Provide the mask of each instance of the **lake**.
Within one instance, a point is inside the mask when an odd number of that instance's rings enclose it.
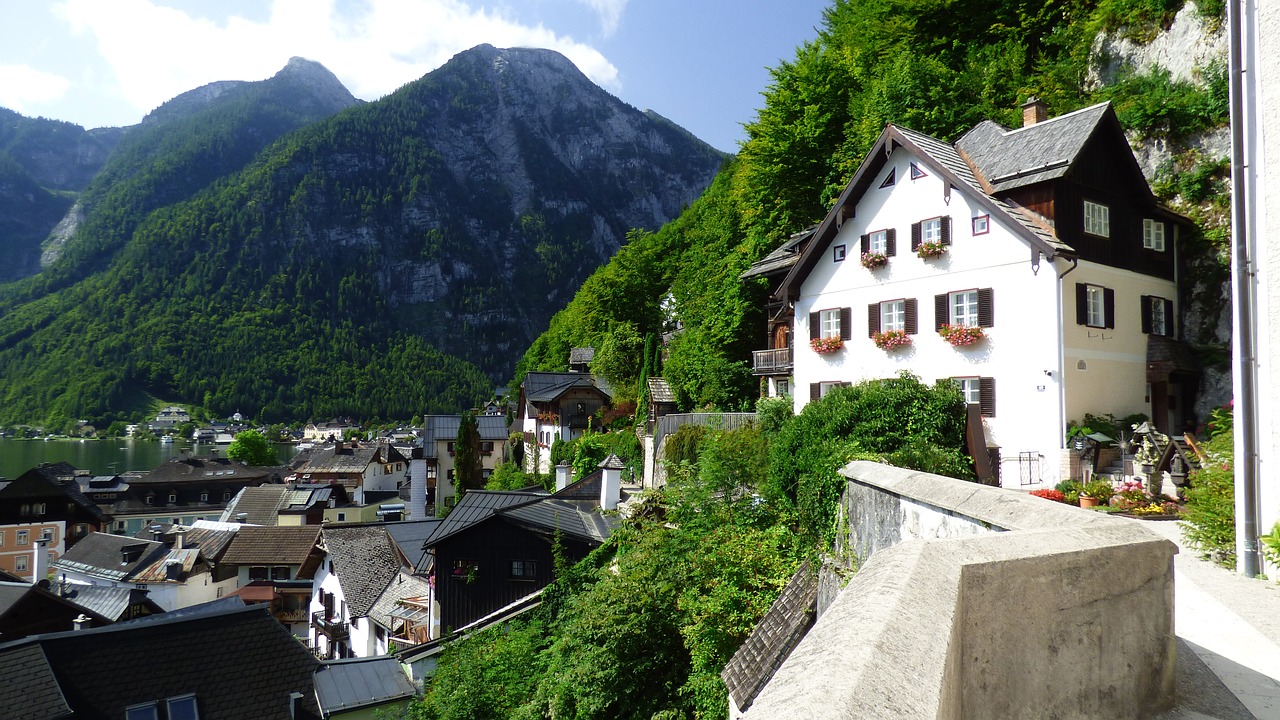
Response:
[[[148,471],[178,455],[186,448],[198,456],[208,456],[214,448],[221,457],[226,453],[226,445],[179,443],[163,444],[159,442],[119,438],[81,441],[73,439],[45,440],[22,440],[0,437],[0,477],[14,479],[40,463],[65,461],[80,469],[88,470],[97,475],[121,474],[129,470]],[[287,463],[297,451],[295,446],[290,444],[274,444],[282,465]]]

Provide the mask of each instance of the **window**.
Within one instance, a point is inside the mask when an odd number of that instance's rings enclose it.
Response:
[[[28,571],[28,556],[24,554],[15,556],[15,571],[20,572]]]
[[[868,337],[874,337],[877,332],[898,331],[904,331],[908,334],[917,334],[917,302],[915,298],[906,298],[870,304],[868,308]]]
[[[954,378],[959,385],[965,399],[966,403],[979,405],[981,415],[985,417],[995,417],[995,378],[983,377],[959,377]]]
[[[338,522],[342,522],[346,520],[346,514],[343,512],[338,512],[337,515],[337,520]]]
[[[1104,205],[1084,200],[1084,219],[1083,228],[1085,233],[1106,238],[1110,236],[1109,229],[1109,206]]]
[[[851,385],[847,382],[829,381],[824,382],[810,383],[810,399],[816,401],[820,399],[833,389],[837,387]]]
[[[512,560],[510,564],[510,578],[516,580],[535,580],[537,572],[536,569],[536,561],[526,560]]]
[[[1115,328],[1114,295],[1114,290],[1100,286],[1081,283],[1077,283],[1077,323],[1091,327],[1102,328]]]
[[[133,706],[126,708],[126,720],[159,720],[158,710],[156,701],[144,704]]]
[[[1151,219],[1143,219],[1143,247],[1147,249],[1163,252],[1165,249],[1165,223]]]
[[[896,181],[896,167],[893,167],[879,186],[879,188],[883,188],[893,186]]]
[[[33,512],[35,516],[44,516],[47,512],[47,503],[35,503],[33,506]]]
[[[145,503],[148,505],[154,505],[154,494],[148,494],[145,498]]]
[[[966,378],[957,378],[959,384],[966,403],[971,404],[978,404],[980,401],[980,389],[979,378],[975,377],[970,377]]]
[[[183,696],[170,698],[166,701],[168,716],[168,720],[199,720],[198,712],[194,695]]]
[[[1152,296],[1141,296],[1141,316],[1142,332],[1150,334],[1173,337],[1173,306],[1172,301],[1163,298]]]
[[[209,493],[206,491],[200,493],[200,502],[208,502],[209,498]]]
[[[20,516],[30,516],[32,511],[31,504],[27,503],[20,504],[19,512]]]
[[[172,492],[168,496],[167,502],[170,504],[175,504],[177,501],[177,494]]]
[[[7,534],[4,530],[0,530],[0,547],[4,547],[5,543],[5,539]]]
[[[494,448],[494,445],[492,441],[482,441],[479,448],[480,452],[485,454],[492,453]]]
[[[230,500],[231,495],[229,491],[227,491],[223,493],[223,501],[226,502]]]
[[[249,577],[250,581],[263,580],[268,580],[268,572],[266,566],[252,566],[249,570]]]
[[[972,218],[972,235],[981,235],[989,233],[989,215],[982,215]]]
[[[948,215],[925,220],[918,223],[913,223],[911,227],[911,247],[913,252],[917,250],[922,243],[937,243],[943,245],[951,245],[951,219]]]
[[[880,323],[882,331],[888,331],[903,330],[905,327],[905,302],[902,300],[887,301],[880,304],[881,315],[881,319]]]
[[[774,397],[781,397],[790,395],[790,387],[789,380],[785,379],[779,379],[774,381]],[[2,541],[2,537],[0,537],[0,541]]]
[[[455,469],[449,469],[446,473],[446,479],[453,482],[455,475]]]
[[[455,447],[456,443],[453,441],[448,441],[447,444],[447,453],[451,455],[455,454]]]
[[[272,569],[272,580],[290,580],[290,575],[289,568],[286,566],[274,566]]]
[[[833,262],[841,262],[845,260],[847,252],[846,245],[843,244],[833,247]]]
[[[29,531],[24,529],[16,531],[16,545],[23,546],[29,544]]]
[[[455,559],[452,563],[451,575],[456,578],[466,578],[476,570],[474,561],[467,559]]]
[[[892,257],[896,255],[896,231],[890,228],[878,230],[862,235],[860,239],[860,249],[862,254],[873,253],[882,254],[887,257]]]
[[[840,317],[840,313],[839,309],[820,310],[820,338],[837,338],[841,336]]]
[[[963,325],[971,327],[992,327],[994,323],[994,304],[992,288],[980,288],[935,295],[935,330],[941,331],[944,325]]]
[[[926,177],[927,173],[920,169],[916,162],[910,162],[910,179],[915,180],[921,178]]]

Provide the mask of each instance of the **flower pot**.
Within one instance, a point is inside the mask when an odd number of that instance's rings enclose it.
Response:
[[[1082,508],[1091,508],[1096,507],[1099,503],[1098,498],[1082,495],[1079,498],[1079,506]]]

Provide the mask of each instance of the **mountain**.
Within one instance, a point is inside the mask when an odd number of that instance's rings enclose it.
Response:
[[[624,245],[632,228],[655,230],[699,196],[724,161],[724,156],[669,122],[629,107],[590,82],[567,59],[552,51],[479,46],[378,102],[353,106],[262,143],[270,134],[245,119],[269,97],[292,109],[266,86],[247,94],[239,85],[216,84],[174,99],[136,127],[82,196],[86,215],[55,262],[35,277],[0,288],[0,420],[99,418],[161,398],[199,404],[218,414],[242,409],[271,420],[342,415],[397,417],[458,410],[488,393],[495,381],[509,377],[517,358],[586,276]],[[239,166],[256,141],[265,148]]]

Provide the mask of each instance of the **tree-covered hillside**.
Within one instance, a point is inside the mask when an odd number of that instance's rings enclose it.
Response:
[[[708,406],[731,409],[749,406],[758,392],[749,367],[751,349],[763,347],[762,288],[741,283],[737,276],[793,232],[821,219],[884,127],[890,121],[950,141],[985,117],[1015,128],[1020,122],[1019,104],[1032,94],[1046,101],[1052,116],[1111,99],[1123,124],[1138,138],[1180,139],[1226,122],[1225,75],[1220,67],[1203,67],[1199,83],[1172,80],[1167,72],[1121,70],[1116,83],[1102,86],[1090,80],[1090,70],[1103,60],[1091,51],[1100,32],[1149,41],[1182,7],[1181,0],[1052,0],[1046,3],[1005,0],[960,7],[942,0],[836,0],[826,13],[817,37],[772,71],[772,83],[736,160],[682,217],[657,232],[640,237],[590,279],[524,356],[516,373],[562,368],[568,346],[600,345],[616,333],[642,336],[678,326],[664,371],[686,408]],[[1223,173],[1221,166],[1202,167],[1197,155],[1177,157],[1162,173],[1166,201],[1179,192],[1179,178],[1199,178],[1196,189]],[[1187,238],[1212,265],[1220,265],[1221,233],[1217,245]],[[1203,2],[1210,25],[1221,21],[1222,6]]]

